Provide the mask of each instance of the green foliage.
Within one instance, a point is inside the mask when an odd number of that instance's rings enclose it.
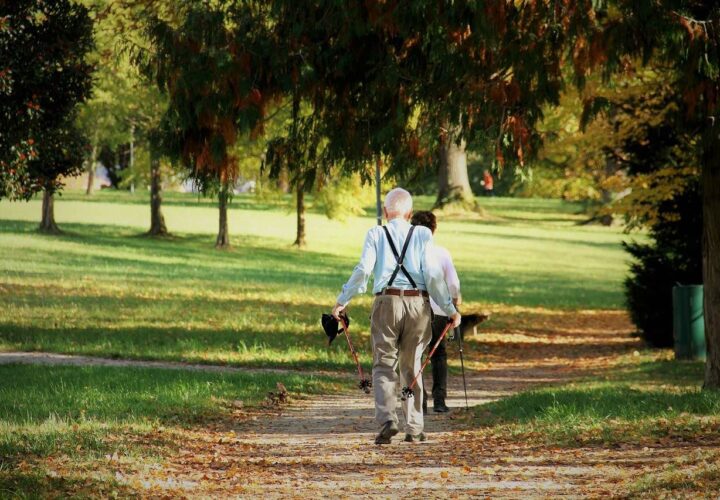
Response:
[[[0,196],[27,200],[43,188],[52,191],[60,188],[60,176],[77,174],[81,166],[84,139],[74,126],[76,106],[89,97],[92,67],[85,61],[85,56],[92,47],[92,23],[85,8],[68,0],[49,2],[30,0],[20,0],[13,2],[3,2],[0,8],[0,79]]]
[[[272,178],[278,179],[284,172],[291,175],[291,183],[308,192],[315,183],[319,170],[318,165],[323,154],[325,143],[322,133],[318,129],[318,122],[314,116],[311,108],[307,106],[302,106],[301,97],[298,91],[294,91],[292,98],[290,116],[284,132],[269,140],[263,166],[263,170],[267,169],[268,175]]]
[[[542,104],[557,101],[562,79],[559,64],[545,64],[546,59],[562,59],[564,28],[575,17],[584,17],[583,9],[564,11],[555,17],[545,2],[510,3],[497,1],[483,3],[457,2],[438,8],[434,2],[414,2],[410,8],[400,8],[397,4],[376,2],[363,4],[341,5],[331,1],[319,2],[309,5],[278,0],[274,4],[279,38],[296,40],[308,70],[304,72],[313,84],[300,87],[309,94],[328,143],[326,154],[329,163],[343,163],[345,169],[363,174],[365,166],[378,156],[391,158],[390,174],[413,171],[420,165],[432,163],[441,136],[451,140],[448,124],[459,124],[460,135],[472,142],[490,142],[497,161],[518,157],[521,161],[534,152],[539,138],[531,129],[542,115]],[[538,19],[557,19],[550,28]],[[315,40],[333,40],[327,44],[318,44]]]
[[[167,150],[184,160],[200,178],[207,173],[235,178],[234,158],[226,153],[238,136],[253,131],[260,134],[266,106],[281,95],[312,105],[312,134],[305,136],[311,151],[320,139],[327,141],[324,150],[305,155],[326,171],[332,166],[369,178],[367,165],[380,157],[389,159],[390,175],[432,163],[439,141],[460,139],[454,131],[471,142],[491,143],[495,162],[502,163],[535,155],[540,138],[533,128],[542,117],[544,104],[557,102],[563,79],[560,62],[567,48],[564,41],[573,34],[577,24],[593,20],[586,9],[556,9],[544,2],[509,3],[498,0],[486,3],[458,2],[438,8],[434,1],[416,2],[406,10],[393,3],[342,4],[329,0],[309,4],[279,0],[267,3],[225,2],[200,6],[183,2],[178,19],[160,20],[154,16],[148,23],[148,36],[152,43],[152,53],[144,57],[145,68],[168,94],[171,104],[164,126]],[[312,175],[313,169],[304,169],[302,177]],[[278,144],[276,153],[289,149]]]
[[[153,16],[147,20],[146,35],[152,47],[149,52],[139,52],[136,56],[145,73],[156,81],[160,89],[167,95],[169,103],[160,125],[161,137],[164,150],[174,160],[180,160],[190,169],[191,175],[205,191],[219,184],[230,185],[236,180],[238,172],[237,160],[232,151],[239,134],[261,133],[266,108],[278,94],[272,90],[276,77],[273,73],[272,47],[267,47],[274,38],[268,30],[267,9],[258,4],[224,5],[213,6],[183,3],[178,24]]]
[[[358,175],[350,177],[341,177],[338,179],[332,179],[324,185],[317,195],[316,198],[328,218],[344,221],[351,216],[360,216],[366,214],[365,207],[371,206],[375,199],[375,190],[373,186],[367,185],[363,185],[361,180]]]
[[[90,8],[90,14],[95,20],[94,28],[95,48],[88,56],[88,60],[97,68],[94,77],[92,97],[80,107],[78,126],[85,131],[90,140],[91,146],[86,153],[88,167],[95,168],[93,162],[100,160],[109,172],[110,179],[114,187],[127,187],[131,184],[140,187],[149,184],[151,150],[158,150],[156,130],[167,105],[166,100],[154,83],[143,77],[129,57],[129,47],[147,45],[140,28],[132,22],[133,16],[137,14],[127,10],[125,2],[109,2],[105,0],[84,0],[83,4]],[[177,174],[167,161],[163,169],[163,179],[168,180]],[[131,141],[135,151],[135,160],[132,167],[124,156],[128,156]],[[163,2],[155,2],[154,9],[162,9]]]
[[[663,347],[672,346],[672,287],[676,284],[702,284],[702,209],[697,166],[700,162],[695,133],[677,125],[687,113],[686,105],[671,84],[673,73],[656,64],[620,80],[612,88],[595,90],[597,97],[586,105],[585,128],[590,137],[600,137],[600,160],[608,162],[610,169],[604,169],[606,177],[599,183],[603,189],[624,194],[606,204],[603,211],[624,216],[627,229],[649,227],[651,243],[629,243],[624,246],[634,259],[625,285],[628,310],[641,335],[652,346]]]
[[[651,244],[625,243],[624,248],[633,256],[634,260],[630,267],[630,275],[625,281],[626,300],[631,317],[644,339],[651,345],[657,347],[668,347],[673,345],[673,322],[672,289],[677,284],[688,285],[702,283],[702,209],[698,181],[696,180],[680,195],[659,205],[657,209],[660,216],[650,229]],[[672,213],[672,217],[665,216]]]
[[[541,164],[535,164],[527,169],[523,176],[524,181],[516,183],[513,187],[513,192],[516,196],[525,197],[549,198],[562,199],[572,201],[592,201],[600,199],[600,192],[598,184],[593,175],[577,175],[560,170],[555,167]]]

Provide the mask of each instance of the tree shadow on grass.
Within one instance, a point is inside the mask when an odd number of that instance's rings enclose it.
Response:
[[[83,224],[67,224],[68,234],[47,240],[80,243],[84,247],[72,249],[29,248],[12,258],[29,263],[23,274],[47,275],[31,270],[35,261],[53,259],[68,274],[120,277],[162,280],[170,287],[175,280],[202,280],[223,287],[231,286],[244,287],[255,284],[293,291],[300,287],[308,287],[334,295],[346,280],[357,260],[325,252],[299,252],[279,242],[260,238],[245,237],[231,252],[211,252],[207,235],[190,234],[170,240],[157,240],[131,237],[138,234],[132,229]],[[617,288],[598,278],[564,277],[547,270],[516,273],[466,271],[462,273],[464,298],[469,301],[564,308],[621,307],[621,296]],[[36,233],[34,224],[17,221],[1,221],[0,233]]]
[[[293,248],[268,246],[268,239],[245,237],[232,251],[216,252],[206,245],[207,235],[189,234],[169,240],[159,240],[132,237],[138,233],[131,229],[85,224],[66,224],[68,233],[48,240],[79,243],[84,246],[79,249],[54,249],[51,245],[41,249],[27,249],[15,258],[33,262],[41,258],[60,263],[62,267],[80,274],[90,274],[101,276],[155,277],[161,280],[196,279],[241,286],[249,282],[290,286],[306,285],[339,289],[354,264],[353,260],[326,253],[299,252]],[[0,232],[36,234],[33,224],[19,221],[1,221]],[[118,251],[126,251],[125,255],[118,255]]]
[[[614,345],[598,340],[591,342],[584,342],[574,345],[570,349],[567,344],[559,344],[516,342],[501,342],[489,344],[480,342],[478,346],[473,349],[479,353],[476,355],[472,353],[467,357],[472,358],[478,357],[481,361],[495,360],[502,363],[516,363],[531,364],[535,361],[552,360],[590,360],[598,358],[603,358],[627,352],[638,347],[631,339],[627,345]]]
[[[493,234],[492,238],[503,240],[520,240],[527,241],[530,246],[533,241],[546,242],[560,242],[564,244],[585,247],[618,250],[622,249],[621,243],[617,241],[604,242],[598,241],[590,241],[573,238],[560,238],[556,235],[550,236],[546,236],[522,234]],[[507,225],[507,222],[498,222],[497,225]]]

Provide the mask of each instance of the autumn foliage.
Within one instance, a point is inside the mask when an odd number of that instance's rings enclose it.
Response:
[[[83,59],[92,46],[91,22],[86,8],[66,0],[47,2],[32,0],[0,1],[0,198],[28,199],[43,189],[54,191],[60,186],[60,176],[77,174],[82,164],[84,139],[75,126],[74,121],[77,105],[88,97],[90,92],[92,67]]]

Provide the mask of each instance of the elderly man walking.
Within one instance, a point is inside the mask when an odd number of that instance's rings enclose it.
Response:
[[[452,301],[440,267],[431,252],[432,236],[430,229],[420,226],[412,226],[409,222],[412,212],[412,198],[405,189],[397,188],[390,191],[385,198],[384,209],[387,225],[370,229],[366,236],[360,260],[338,298],[332,314],[337,318],[354,295],[365,292],[370,275],[374,275],[373,292],[376,296],[371,312],[371,330],[373,350],[373,379],[376,422],[382,427],[375,440],[375,444],[388,444],[399,431],[396,409],[397,399],[398,366],[400,383],[404,386],[409,384],[420,369],[422,354],[431,336],[431,308],[428,297],[433,297],[439,308],[453,321],[453,326],[459,326],[461,318]],[[422,380],[418,380],[412,397],[403,402],[405,442],[425,441],[422,406],[423,394]]]

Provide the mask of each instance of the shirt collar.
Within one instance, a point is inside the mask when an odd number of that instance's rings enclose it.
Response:
[[[404,226],[411,226],[410,222],[406,220],[402,217],[398,217],[388,221],[388,225],[389,224]]]

